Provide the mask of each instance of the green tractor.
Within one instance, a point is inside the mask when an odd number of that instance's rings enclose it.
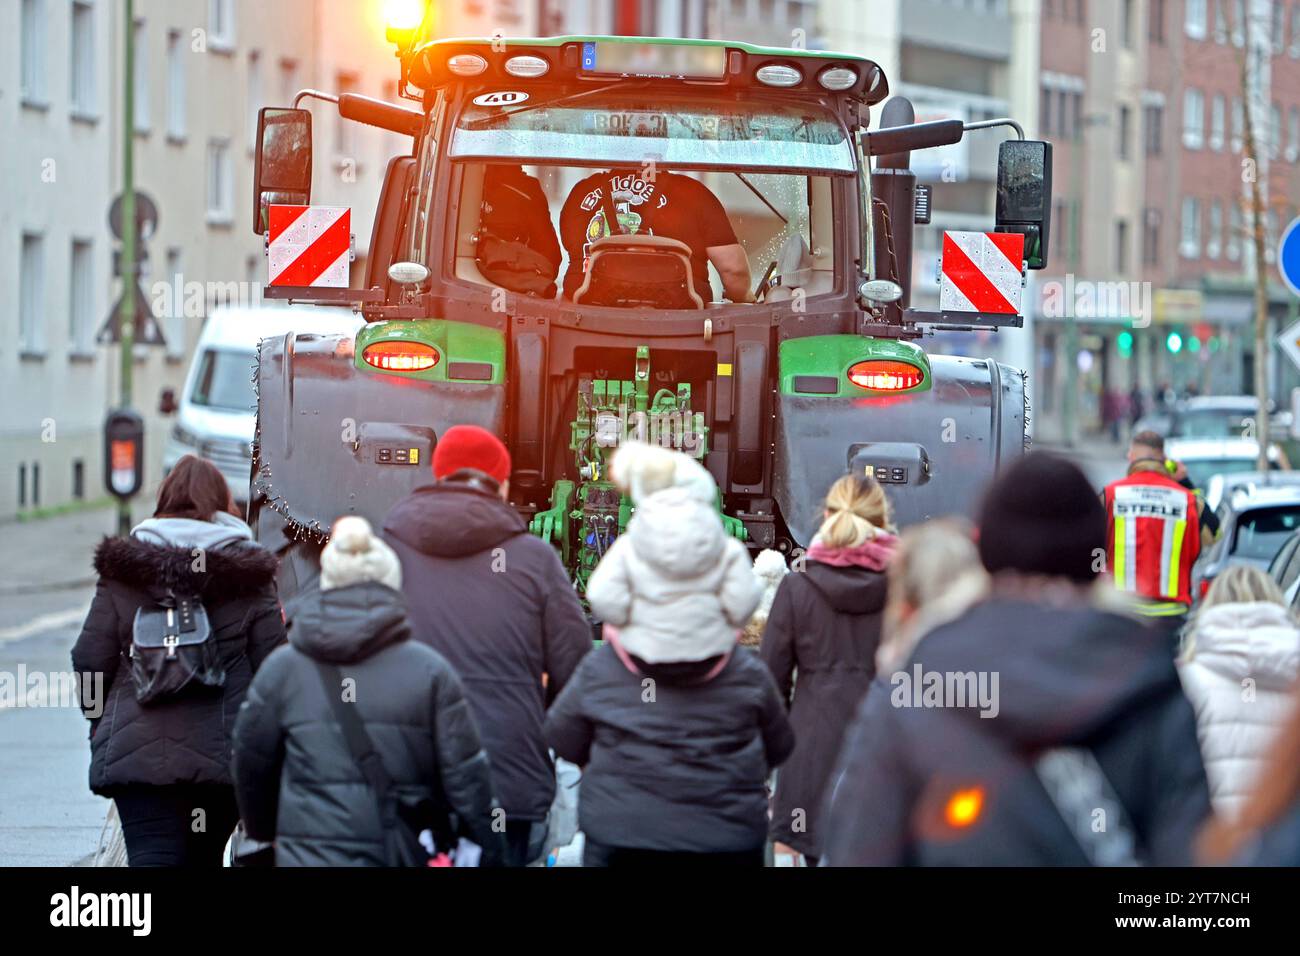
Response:
[[[1051,189],[1049,144],[1007,138],[999,153],[997,221],[993,232],[945,234],[942,309],[923,313],[908,307],[913,224],[928,221],[929,192],[909,169],[909,151],[954,143],[973,127],[1017,126],[1012,120],[915,122],[910,103],[890,96],[882,69],[865,57],[728,42],[616,37],[437,39],[419,29],[397,33],[404,105],[303,91],[292,108],[262,110],[254,191],[257,231],[267,236],[272,297],[355,307],[368,322],[355,338],[301,332],[262,341],[256,375],[259,397],[249,514],[259,539],[286,555],[285,586],[292,590],[314,573],[314,550],[292,545],[323,540],[336,516],[358,512],[378,524],[395,501],[431,478],[427,469],[440,434],[456,423],[475,423],[503,436],[513,456],[509,500],[560,553],[580,593],[597,561],[627,525],[632,505],[609,479],[610,456],[628,438],[657,442],[698,458],[717,481],[719,511],[729,532],[752,546],[796,554],[818,527],[820,497],[836,477],[855,469],[885,483],[901,525],[967,509],[985,481],[1026,447],[1026,376],[992,360],[927,354],[917,343],[929,328],[1017,326],[1025,269],[1044,265]],[[338,212],[311,206],[311,112],[298,107],[309,96],[335,103],[341,117],[411,136],[411,149],[387,165],[361,288],[340,288]],[[508,238],[500,227],[502,185],[519,197]]]

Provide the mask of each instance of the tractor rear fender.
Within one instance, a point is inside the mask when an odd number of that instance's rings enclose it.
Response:
[[[256,378],[258,389],[258,426],[250,502],[258,538],[276,550],[295,539],[319,539],[340,515],[359,513],[378,527],[393,504],[417,486],[431,481],[430,459],[439,435],[454,424],[476,424],[502,435],[505,422],[505,344],[502,332],[464,323],[434,320],[414,322],[378,322],[365,326],[356,337],[294,333],[261,341]],[[434,347],[440,357],[432,368],[410,371],[379,370],[360,359],[367,345],[406,342]]]
[[[993,361],[944,356],[928,357],[927,384],[894,394],[867,391],[848,380],[847,371],[855,362],[879,355],[880,341],[854,336],[826,336],[787,340],[782,343],[775,429],[774,497],[795,545],[807,548],[821,521],[823,497],[833,482],[847,472],[866,473],[881,481],[893,505],[899,527],[953,513],[973,517],[981,493],[999,468],[1024,453],[1026,414],[1024,373]],[[889,350],[901,346],[921,351],[903,343],[890,343]]]

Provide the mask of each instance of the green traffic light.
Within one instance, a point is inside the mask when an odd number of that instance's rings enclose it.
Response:
[[[1178,354],[1181,350],[1183,345],[1183,340],[1180,334],[1176,332],[1172,332],[1167,336],[1166,343],[1166,347],[1168,351],[1174,354]]]
[[[1128,357],[1131,355],[1134,342],[1132,332],[1124,331],[1117,336],[1117,347],[1119,352],[1122,357]]]

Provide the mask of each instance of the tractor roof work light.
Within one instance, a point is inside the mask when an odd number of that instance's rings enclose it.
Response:
[[[427,14],[427,0],[384,0],[382,13],[386,40],[394,44],[402,51],[410,49],[414,44],[417,33]]]

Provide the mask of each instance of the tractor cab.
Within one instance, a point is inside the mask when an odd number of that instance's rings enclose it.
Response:
[[[259,436],[252,499],[259,534],[282,542],[323,536],[335,516],[355,510],[379,522],[390,505],[421,481],[440,432],[457,423],[475,423],[501,434],[512,451],[511,502],[564,557],[578,588],[631,516],[632,505],[609,479],[609,457],[628,438],[656,441],[698,458],[718,482],[721,519],[732,534],[754,546],[794,551],[810,542],[825,488],[846,470],[861,470],[886,483],[903,522],[955,510],[1003,460],[1024,450],[1024,376],[990,361],[930,356],[917,344],[927,325],[1018,325],[1023,270],[1041,265],[1051,199],[1048,144],[1007,140],[1000,165],[998,221],[994,232],[956,234],[953,270],[977,273],[937,314],[908,309],[912,226],[928,219],[928,194],[908,168],[909,151],[954,142],[966,133],[961,121],[915,124],[907,101],[895,99],[873,131],[870,119],[890,92],[881,68],[865,57],[726,42],[614,37],[438,39],[414,29],[397,31],[402,94],[420,108],[304,91],[292,109],[263,110],[253,200],[273,271],[268,296],[354,305],[368,321],[352,342],[288,337],[263,345],[259,367]],[[412,151],[390,162],[374,224],[364,289],[339,288],[298,266],[338,223],[325,215],[312,227],[309,97],[329,99],[344,117],[411,135]]]

